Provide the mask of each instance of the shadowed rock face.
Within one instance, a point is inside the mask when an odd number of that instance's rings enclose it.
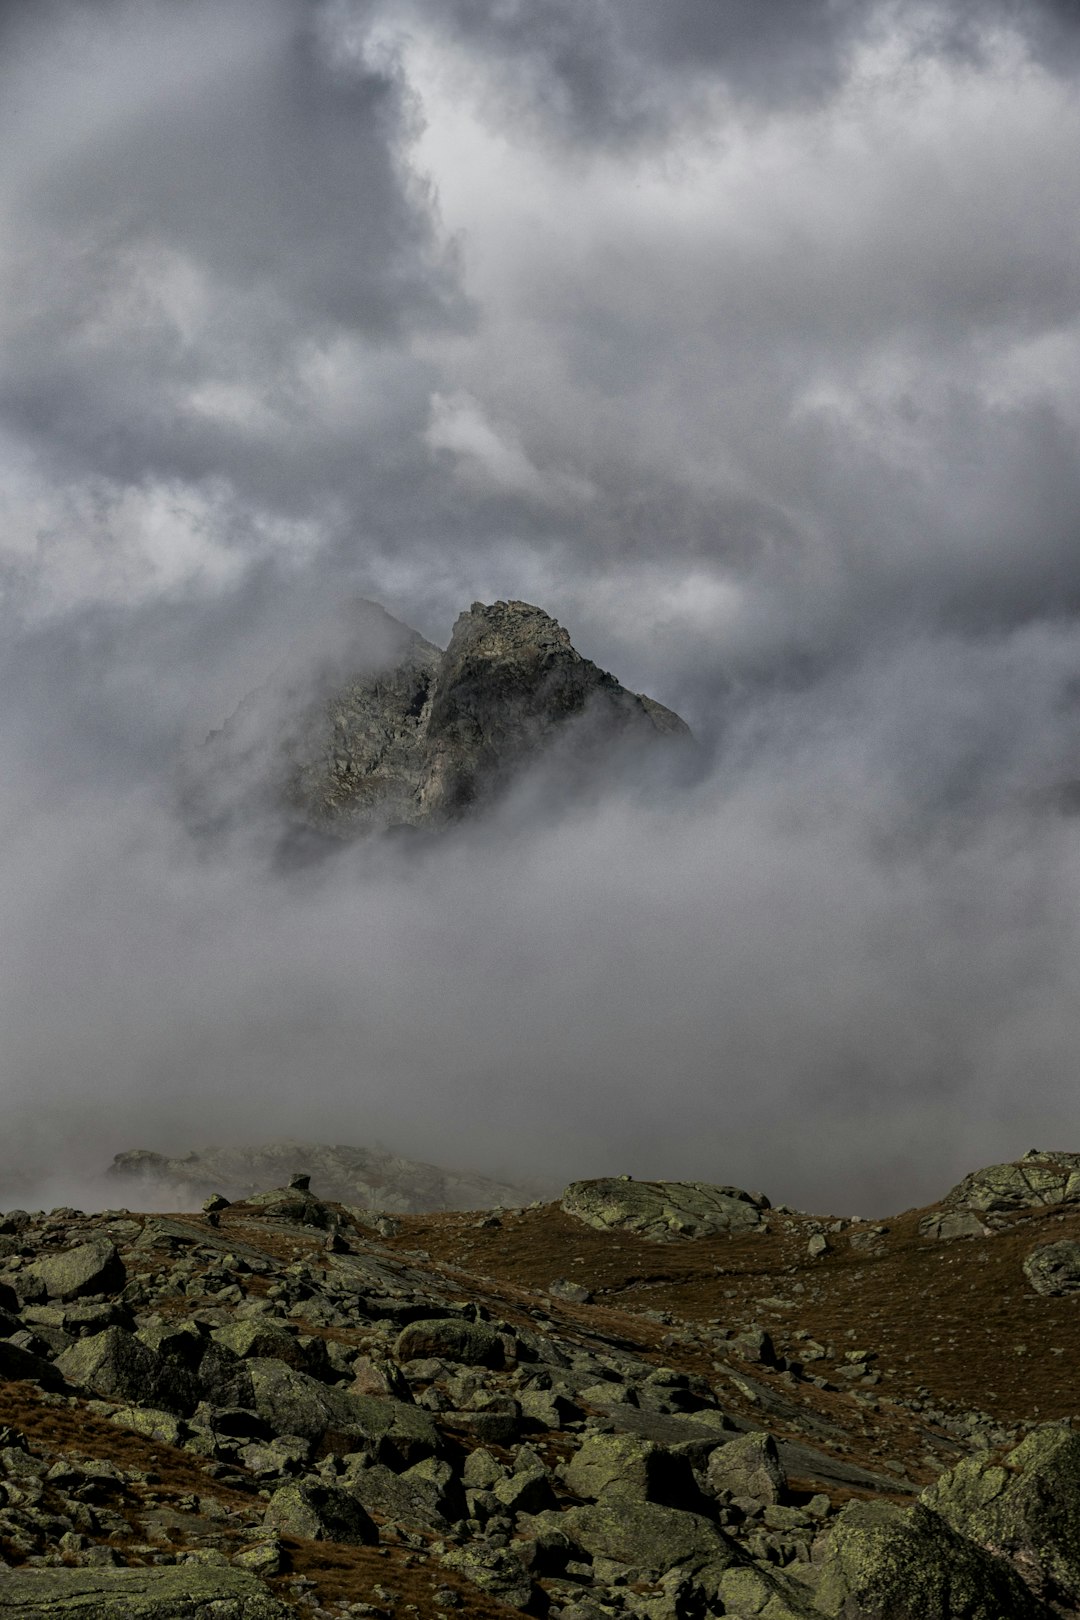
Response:
[[[475,604],[458,618],[445,652],[367,603],[358,608],[351,670],[347,650],[305,690],[302,685],[254,694],[207,744],[188,798],[189,819],[209,829],[255,813],[268,794],[299,828],[337,839],[385,829],[444,825],[499,795],[528,762],[545,753],[562,763],[567,780],[580,783],[590,770],[602,773],[615,754],[690,736],[682,719],[648,697],[633,693],[575,650],[566,631],[542,609],[516,600]]]

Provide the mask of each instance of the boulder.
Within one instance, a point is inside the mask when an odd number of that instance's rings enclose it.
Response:
[[[756,1230],[763,1225],[762,1211],[770,1207],[765,1196],[728,1186],[717,1186],[695,1182],[638,1182],[624,1176],[572,1183],[563,1194],[562,1207],[568,1214],[599,1230],[624,1230],[657,1242]]]
[[[327,1205],[304,1188],[291,1186],[284,1189],[277,1189],[253,1195],[246,1201],[249,1211],[264,1218],[324,1230],[336,1224],[336,1217]]]
[[[766,1503],[778,1503],[788,1484],[774,1439],[766,1431],[753,1431],[717,1447],[710,1453],[706,1473],[708,1487],[717,1493],[723,1491],[734,1497],[750,1498]]]
[[[112,1242],[105,1238],[96,1238],[65,1251],[39,1259],[18,1275],[18,1288],[23,1299],[47,1297],[51,1299],[67,1300],[87,1295],[116,1293],[125,1286],[126,1272],[119,1254]]]
[[[181,1363],[157,1354],[134,1335],[114,1325],[100,1333],[81,1339],[57,1358],[56,1367],[68,1381],[98,1394],[134,1404],[186,1415],[194,1409],[196,1396],[190,1373]]]
[[[715,1580],[716,1595],[721,1602],[723,1615],[752,1617],[756,1620],[821,1620],[821,1612],[814,1604],[806,1586],[775,1567],[755,1562],[744,1564],[732,1564],[719,1572]],[[707,1588],[713,1583],[706,1579],[702,1583]]]
[[[5,1569],[0,1573],[0,1615],[21,1620],[289,1620],[294,1611],[278,1600],[255,1576],[235,1568],[194,1564],[174,1567]]]
[[[211,1335],[213,1341],[236,1357],[242,1359],[257,1358],[278,1359],[299,1370],[317,1374],[316,1360],[325,1367],[326,1354],[324,1345],[321,1358],[313,1354],[309,1345],[301,1345],[297,1336],[259,1317],[234,1321],[214,1330]]]
[[[48,1360],[16,1344],[0,1338],[0,1380],[6,1382],[29,1381],[37,1383],[47,1390],[60,1390],[63,1386],[63,1378]]]
[[[381,1463],[357,1470],[350,1478],[350,1489],[368,1510],[379,1512],[395,1523],[441,1529],[465,1516],[466,1504],[461,1484],[447,1463],[429,1457],[398,1475]]]
[[[476,1540],[445,1553],[441,1560],[444,1566],[467,1579],[481,1591],[516,1609],[527,1609],[533,1597],[532,1581],[519,1558],[508,1548]]]
[[[919,1222],[919,1236],[945,1241],[968,1237],[984,1237],[992,1235],[992,1231],[974,1212],[959,1210],[940,1210],[927,1215]]]
[[[1051,1611],[1026,1585],[1013,1566],[959,1533],[921,1502],[906,1510],[884,1502],[854,1502],[843,1509],[823,1549],[814,1599],[819,1611],[832,1620],[1051,1620]]]
[[[695,1509],[703,1504],[688,1460],[646,1440],[626,1433],[588,1435],[562,1471],[567,1488],[576,1496],[593,1501],[618,1495],[679,1508]]]
[[[327,1540],[356,1545],[372,1545],[378,1542],[378,1530],[357,1497],[345,1489],[323,1482],[308,1480],[283,1484],[271,1497],[264,1519],[266,1527],[301,1540]]]
[[[690,1568],[734,1562],[742,1558],[734,1542],[705,1516],[641,1500],[616,1492],[606,1494],[596,1503],[566,1510],[560,1517],[560,1524],[573,1543],[592,1558],[609,1558],[628,1565],[660,1571],[684,1565]]]
[[[430,1416],[419,1408],[391,1399],[362,1396],[334,1386],[327,1386],[277,1360],[255,1358],[245,1363],[251,1379],[253,1407],[274,1434],[298,1436],[338,1454],[364,1449],[375,1452],[382,1460],[407,1466],[439,1452],[440,1435]]]
[[[394,1346],[394,1357],[399,1363],[434,1358],[497,1369],[504,1365],[506,1357],[504,1341],[500,1334],[486,1324],[464,1321],[457,1318],[432,1318],[412,1321],[400,1333]]]
[[[1052,1296],[1080,1292],[1080,1243],[1067,1239],[1037,1247],[1026,1256],[1023,1262],[1023,1271],[1033,1290],[1039,1295]]]
[[[923,1492],[920,1500],[958,1532],[1016,1561],[1028,1580],[1052,1601],[1080,1605],[1080,1435],[1058,1425],[1047,1425],[1033,1431],[997,1465],[979,1457],[967,1458]]]

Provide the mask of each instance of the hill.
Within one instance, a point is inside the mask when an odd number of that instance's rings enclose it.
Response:
[[[1074,1370],[1080,1350],[1080,1157],[1058,1152],[977,1171],[935,1205],[877,1222],[791,1212],[739,1187],[614,1181],[577,1183],[557,1202],[500,1212],[403,1215],[393,1233],[373,1232],[369,1214],[314,1197],[304,1180],[233,1204],[213,1198],[198,1216],[10,1212],[2,1222],[0,1448],[0,1615],[210,1615],[219,1620],[275,1620],[288,1615],[548,1615],[566,1620],[696,1620],[709,1614],[784,1620],[1038,1620],[1080,1614],[1080,1443]]]

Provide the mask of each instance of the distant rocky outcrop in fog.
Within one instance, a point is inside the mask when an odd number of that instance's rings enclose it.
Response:
[[[204,826],[230,820],[266,796],[297,825],[339,838],[396,827],[431,827],[448,824],[499,795],[530,762],[545,754],[570,785],[602,772],[619,756],[690,735],[682,718],[647,696],[633,693],[574,649],[567,632],[541,608],[519,601],[474,605],[459,617],[445,652],[370,604],[358,604],[355,639],[313,680],[253,695],[203,749],[189,806]]]
[[[160,1199],[173,1199],[175,1208],[197,1208],[209,1193],[220,1192],[233,1199],[243,1199],[266,1187],[284,1182],[294,1171],[308,1174],[315,1194],[344,1204],[396,1214],[451,1209],[475,1209],[530,1202],[541,1188],[501,1182],[469,1171],[450,1171],[375,1149],[282,1141],[251,1146],[207,1147],[177,1157],[137,1148],[116,1155],[107,1174],[124,1185],[124,1196],[137,1203],[151,1194],[160,1208]]]

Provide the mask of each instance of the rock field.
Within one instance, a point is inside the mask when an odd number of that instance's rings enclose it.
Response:
[[[305,1175],[236,1203],[211,1195],[199,1215],[9,1211],[0,1222],[0,1617],[274,1620],[298,1616],[443,1617],[551,1616],[551,1620],[818,1620],[1031,1620],[1080,1615],[1080,1397],[1080,1158],[1034,1151],[1018,1163],[975,1172],[935,1206],[879,1221],[810,1217],[729,1186],[608,1181],[574,1184],[560,1202],[480,1212],[430,1212],[387,1219],[312,1194]]]

